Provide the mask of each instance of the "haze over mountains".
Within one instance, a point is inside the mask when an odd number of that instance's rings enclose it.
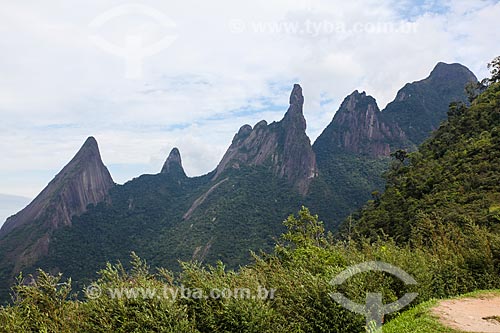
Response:
[[[325,221],[327,227],[332,230],[344,219],[363,205],[374,190],[382,190],[384,185],[381,175],[388,165],[390,153],[398,149],[413,149],[431,134],[446,117],[450,102],[467,100],[463,89],[468,82],[478,82],[473,73],[462,65],[438,63],[427,79],[408,84],[399,91],[394,101],[380,112],[374,98],[362,92],[355,91],[345,99],[330,124],[312,145],[306,134],[306,121],[303,114],[304,97],[300,85],[294,85],[290,97],[290,105],[281,121],[269,124],[265,121],[242,126],[235,135],[226,153],[215,170],[203,176],[187,178],[182,166],[181,152],[174,147],[159,174],[140,176],[123,185],[115,185],[101,158],[95,139],[90,137],[71,161],[28,207],[9,219],[0,231],[0,283],[4,293],[13,276],[20,270],[30,271],[39,266],[51,271],[63,271],[82,284],[107,261],[126,260],[132,250],[153,264],[176,269],[178,260],[223,261],[233,268],[248,262],[250,250],[269,249],[284,227],[278,222],[305,204]]]
[[[32,200],[26,197],[10,195],[6,194],[0,194],[0,228],[5,221],[5,220],[16,212],[20,210],[24,207]]]

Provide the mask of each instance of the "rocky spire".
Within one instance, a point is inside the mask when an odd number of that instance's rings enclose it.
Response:
[[[305,132],[306,128],[306,121],[303,114],[303,109],[304,99],[301,86],[299,84],[295,84],[291,93],[289,101],[290,101],[290,105],[288,110],[285,115],[282,121],[284,127],[290,128]]]
[[[304,98],[302,93],[302,89],[300,85],[295,83],[290,96],[290,102],[289,100],[290,105],[294,105],[300,107],[301,109],[304,103]]]
[[[161,172],[162,174],[166,174],[183,177],[187,177],[182,166],[182,162],[180,153],[178,149],[179,148],[173,148],[170,153],[162,168]]]
[[[270,165],[275,175],[279,177],[286,178],[298,188],[299,192],[303,194],[307,193],[310,182],[317,174],[315,155],[305,131],[306,123],[303,113],[303,107],[304,99],[301,86],[295,83],[290,98],[290,105],[282,121],[269,124],[262,120],[253,127],[247,125],[242,126],[234,137],[231,145],[216,169],[214,181],[228,168],[238,168],[242,165],[256,166],[261,165]]]

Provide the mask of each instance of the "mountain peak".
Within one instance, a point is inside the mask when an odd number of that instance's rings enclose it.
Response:
[[[364,91],[363,91],[360,93],[357,89],[355,90],[349,95],[346,97],[352,97],[357,98],[366,96],[366,92]]]
[[[283,126],[291,131],[298,131],[302,132],[306,130],[306,121],[303,114],[303,109],[304,99],[301,86],[295,83],[290,96],[290,104],[289,108],[281,122]]]
[[[464,78],[468,81],[477,81],[477,79],[473,73],[466,67],[458,63],[452,63],[450,64],[442,62],[438,62],[431,72],[427,79],[432,80],[460,80]]]
[[[396,126],[390,126],[381,120],[381,112],[377,105],[376,100],[365,92],[360,92],[356,90],[344,99],[339,109],[334,116],[333,120],[318,138],[314,144],[314,148],[317,153],[320,151],[341,151],[369,155],[375,157],[389,155],[392,142],[404,139],[404,133]]]
[[[476,76],[466,67],[457,63],[450,64],[439,62],[433,69],[427,78],[407,84],[399,90],[394,101],[388,104],[382,112],[384,120],[389,123],[397,123],[406,134],[407,138],[415,144],[420,144],[428,137],[431,132],[437,129],[442,121],[446,119],[448,107],[451,102],[462,102],[467,103],[467,98],[465,94],[465,86],[471,82],[477,82]]]
[[[182,166],[182,162],[180,153],[178,149],[179,148],[173,148],[170,153],[167,159],[162,168],[161,173],[163,174],[167,174],[179,176],[186,177],[186,175]]]
[[[93,136],[89,136],[74,157],[72,161],[75,160],[81,160],[83,161],[88,159],[92,159],[96,158],[100,160],[101,158],[99,149],[97,141]]]
[[[253,128],[248,125],[242,126],[236,135],[217,168],[214,180],[218,178],[228,168],[239,169],[242,165],[253,166],[268,165],[272,167],[273,173],[278,177],[288,179],[298,190],[302,194],[307,193],[310,181],[317,175],[315,156],[305,131],[306,123],[303,113],[303,107],[304,99],[301,86],[295,83],[290,96],[290,105],[284,117],[281,121],[269,124],[265,121],[258,122]]]
[[[93,136],[89,136],[84,143],[82,147],[83,148],[90,148],[95,149],[93,148],[98,148],[98,144],[96,139]]]
[[[55,177],[28,206],[7,220],[0,230],[0,239],[8,239],[7,235],[14,229],[19,230],[28,243],[32,244],[33,248],[13,248],[10,256],[24,258],[17,262],[25,264],[47,254],[50,236],[54,230],[66,225],[71,225],[73,216],[78,216],[85,212],[90,204],[97,204],[106,200],[109,191],[114,185],[113,179],[101,159],[97,142],[94,137],[89,137],[73,158]]]
[[[363,113],[364,112],[370,112],[371,114],[380,112],[375,99],[364,91],[360,93],[357,89],[353,92],[344,99],[338,111],[339,112],[354,113],[359,112]]]
[[[0,231],[0,237],[21,225],[28,224],[39,218],[50,205],[52,214],[62,214],[48,222],[47,227],[54,228],[64,225],[70,225],[72,216],[77,215],[85,211],[88,204],[102,201],[110,188],[114,186],[114,182],[108,170],[103,163],[100,154],[97,141],[92,136],[87,139],[76,154],[70,161],[55,177],[47,186],[26,208],[7,220]],[[57,212],[55,206],[62,206],[63,211]],[[63,197],[66,195],[71,198],[66,202]]]
[[[294,84],[290,97],[290,105],[296,105],[302,107],[304,103],[304,98],[302,93],[302,89],[300,85],[298,84]]]

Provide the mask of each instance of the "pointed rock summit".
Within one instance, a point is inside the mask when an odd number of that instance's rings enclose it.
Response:
[[[304,98],[302,93],[302,89],[300,85],[298,84],[294,84],[294,86],[290,96],[290,105],[294,105],[300,107],[302,107],[304,103]]]
[[[179,151],[178,148],[173,148],[170,153],[167,159],[162,168],[161,173],[163,174],[167,174],[175,176],[184,178],[187,177],[184,171],[182,164],[181,156]]]
[[[71,225],[72,216],[82,215],[90,204],[96,204],[105,200],[114,183],[108,170],[102,162],[97,142],[94,137],[89,137],[75,156],[55,177],[37,197],[25,208],[7,220],[0,230],[0,241],[12,257],[20,257],[17,263],[22,265],[18,269],[31,263],[48,252],[48,248],[51,232],[56,229],[66,225]],[[25,243],[12,247],[8,246],[11,234],[25,239]],[[24,248],[22,244],[31,244],[30,248]]]
[[[289,108],[284,117],[282,121],[284,127],[295,131],[305,132],[306,128],[306,121],[303,115],[303,109],[304,99],[301,86],[297,84],[295,84],[291,93],[290,98],[290,104]]]
[[[306,121],[303,115],[303,107],[304,99],[301,86],[295,83],[290,98],[290,105],[283,119],[279,122],[269,124],[265,121],[260,121],[253,128],[249,125],[243,125],[234,137],[231,145],[228,149],[218,166],[213,180],[218,178],[228,168],[239,168],[244,165],[251,166],[268,165],[276,176],[288,179],[298,190],[302,194],[306,194],[311,180],[317,175],[315,156],[309,139],[306,134]]]
[[[391,149],[391,143],[404,140],[405,136],[402,130],[397,126],[392,126],[384,122],[381,118],[381,112],[378,107],[375,99],[364,92],[360,93],[356,90],[350,95],[345,98],[330,124],[317,139],[314,145],[314,150],[318,153],[318,149],[329,151],[342,151],[368,155],[373,157],[384,156],[389,156]]]
[[[35,222],[43,215],[43,222],[47,228],[57,228],[63,225],[71,225],[71,216],[83,213],[88,205],[103,201],[110,188],[114,186],[113,180],[108,170],[102,162],[97,142],[94,137],[89,137],[74,157],[33,201],[24,209],[7,220],[0,231],[0,237],[23,225]]]

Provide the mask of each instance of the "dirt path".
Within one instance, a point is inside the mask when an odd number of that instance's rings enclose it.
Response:
[[[496,333],[500,333],[500,296],[497,294],[485,294],[475,298],[468,298],[442,301],[431,311],[439,317],[441,322],[445,325],[452,328],[467,332]],[[498,320],[493,319],[496,316]]]

